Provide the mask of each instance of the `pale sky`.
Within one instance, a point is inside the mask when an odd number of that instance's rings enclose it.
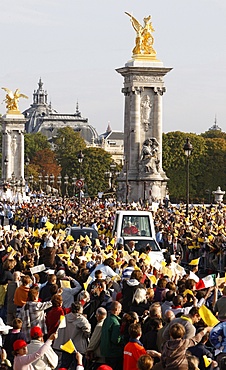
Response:
[[[32,95],[41,76],[53,107],[60,113],[74,113],[77,100],[81,112],[97,130],[99,134],[105,132],[109,121],[113,130],[123,130],[124,110],[124,97],[121,91],[123,84],[123,77],[114,70],[123,66],[131,58],[132,50],[135,44],[135,34],[129,18],[124,12],[132,13],[142,24],[145,16],[151,15],[154,29],[154,47],[157,52],[157,58],[163,62],[164,66],[174,68],[165,77],[166,92],[163,98],[163,132],[178,131],[202,133],[212,126],[216,115],[218,125],[226,132],[226,0],[9,0],[1,0],[1,13],[0,30],[1,36],[0,87],[7,87],[13,90],[20,88],[21,92],[29,96],[29,100],[20,99],[20,109],[25,110],[32,102]],[[5,105],[0,104],[0,113],[5,114]],[[4,100],[4,91],[0,89],[0,101]]]

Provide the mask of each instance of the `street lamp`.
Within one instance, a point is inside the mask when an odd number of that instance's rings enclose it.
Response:
[[[53,188],[55,176],[52,174],[50,176],[50,183],[52,194],[53,192]]]
[[[9,162],[7,157],[5,157],[4,161],[5,175],[5,180],[7,180],[7,170],[8,162]]]
[[[81,167],[84,157],[84,153],[83,155],[82,150],[80,150],[77,156],[79,164],[79,180],[81,180]],[[81,187],[79,187],[79,208],[80,210],[81,198]]]
[[[59,195],[61,195],[61,183],[62,181],[60,173],[57,177],[57,183],[58,187]]]
[[[76,177],[73,177],[72,180],[73,191],[73,195],[75,195],[75,191],[76,181]]]
[[[44,179],[46,191],[47,193],[47,188],[49,179],[49,175],[47,173],[44,177]]]
[[[25,161],[25,167],[26,165],[25,170],[25,180],[28,180],[28,177],[27,179],[28,175],[28,165],[30,164],[30,160],[28,156],[26,154]]]
[[[42,187],[41,189],[42,179],[43,177],[41,173],[38,175],[39,183],[39,189],[41,193]]]
[[[64,177],[65,191],[65,195],[68,196],[68,184],[69,176],[66,174]]]
[[[189,160],[192,153],[193,148],[191,143],[190,142],[188,138],[187,138],[183,148],[186,158],[187,171],[186,172],[186,217],[188,217],[189,207]]]

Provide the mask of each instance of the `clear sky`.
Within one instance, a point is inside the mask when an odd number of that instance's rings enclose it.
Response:
[[[44,87],[48,92],[53,107],[60,113],[74,113],[77,100],[81,112],[97,130],[99,134],[105,131],[109,121],[112,129],[123,130],[124,108],[124,97],[121,91],[124,79],[115,70],[131,59],[131,52],[134,46],[135,32],[125,11],[133,14],[141,23],[145,16],[151,15],[154,28],[154,47],[157,52],[157,57],[163,62],[165,67],[173,67],[172,71],[164,77],[167,91],[163,98],[163,132],[176,130],[199,133],[206,131],[214,123],[215,115],[219,126],[226,132],[226,0],[9,0],[1,0],[1,16],[0,27],[1,39],[0,82],[2,86],[12,89],[20,88],[21,92],[29,96],[29,101],[21,98],[20,105],[21,110],[27,109],[32,102],[33,90],[37,88],[39,77],[43,79]],[[5,113],[5,105],[0,104],[0,113]],[[4,99],[4,91],[0,90],[0,102]]]

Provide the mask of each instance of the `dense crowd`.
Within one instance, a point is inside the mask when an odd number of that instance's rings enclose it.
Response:
[[[177,369],[181,370],[218,368],[223,366],[226,349],[226,288],[225,284],[226,228],[226,209],[223,205],[191,206],[187,218],[184,205],[160,205],[153,210],[150,204],[144,205],[133,203],[129,205],[121,204],[113,200],[84,200],[80,206],[75,199],[33,197],[30,201],[19,204],[4,200],[0,205],[0,309],[1,369],[30,370],[34,369],[121,370]],[[149,245],[138,252],[133,241],[126,246],[112,234],[116,209],[150,210],[153,215],[156,231],[156,239],[164,252],[165,262],[152,264]],[[67,230],[70,226],[93,227],[98,233],[98,239],[92,240],[87,236],[74,240]]]

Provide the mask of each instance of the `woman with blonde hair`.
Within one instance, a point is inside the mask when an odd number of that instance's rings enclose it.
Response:
[[[149,309],[149,303],[148,303],[146,295],[147,295],[146,289],[142,288],[137,288],[133,296],[132,303],[132,304],[130,307],[130,311],[136,312],[139,315],[137,316],[142,316],[145,311]]]

